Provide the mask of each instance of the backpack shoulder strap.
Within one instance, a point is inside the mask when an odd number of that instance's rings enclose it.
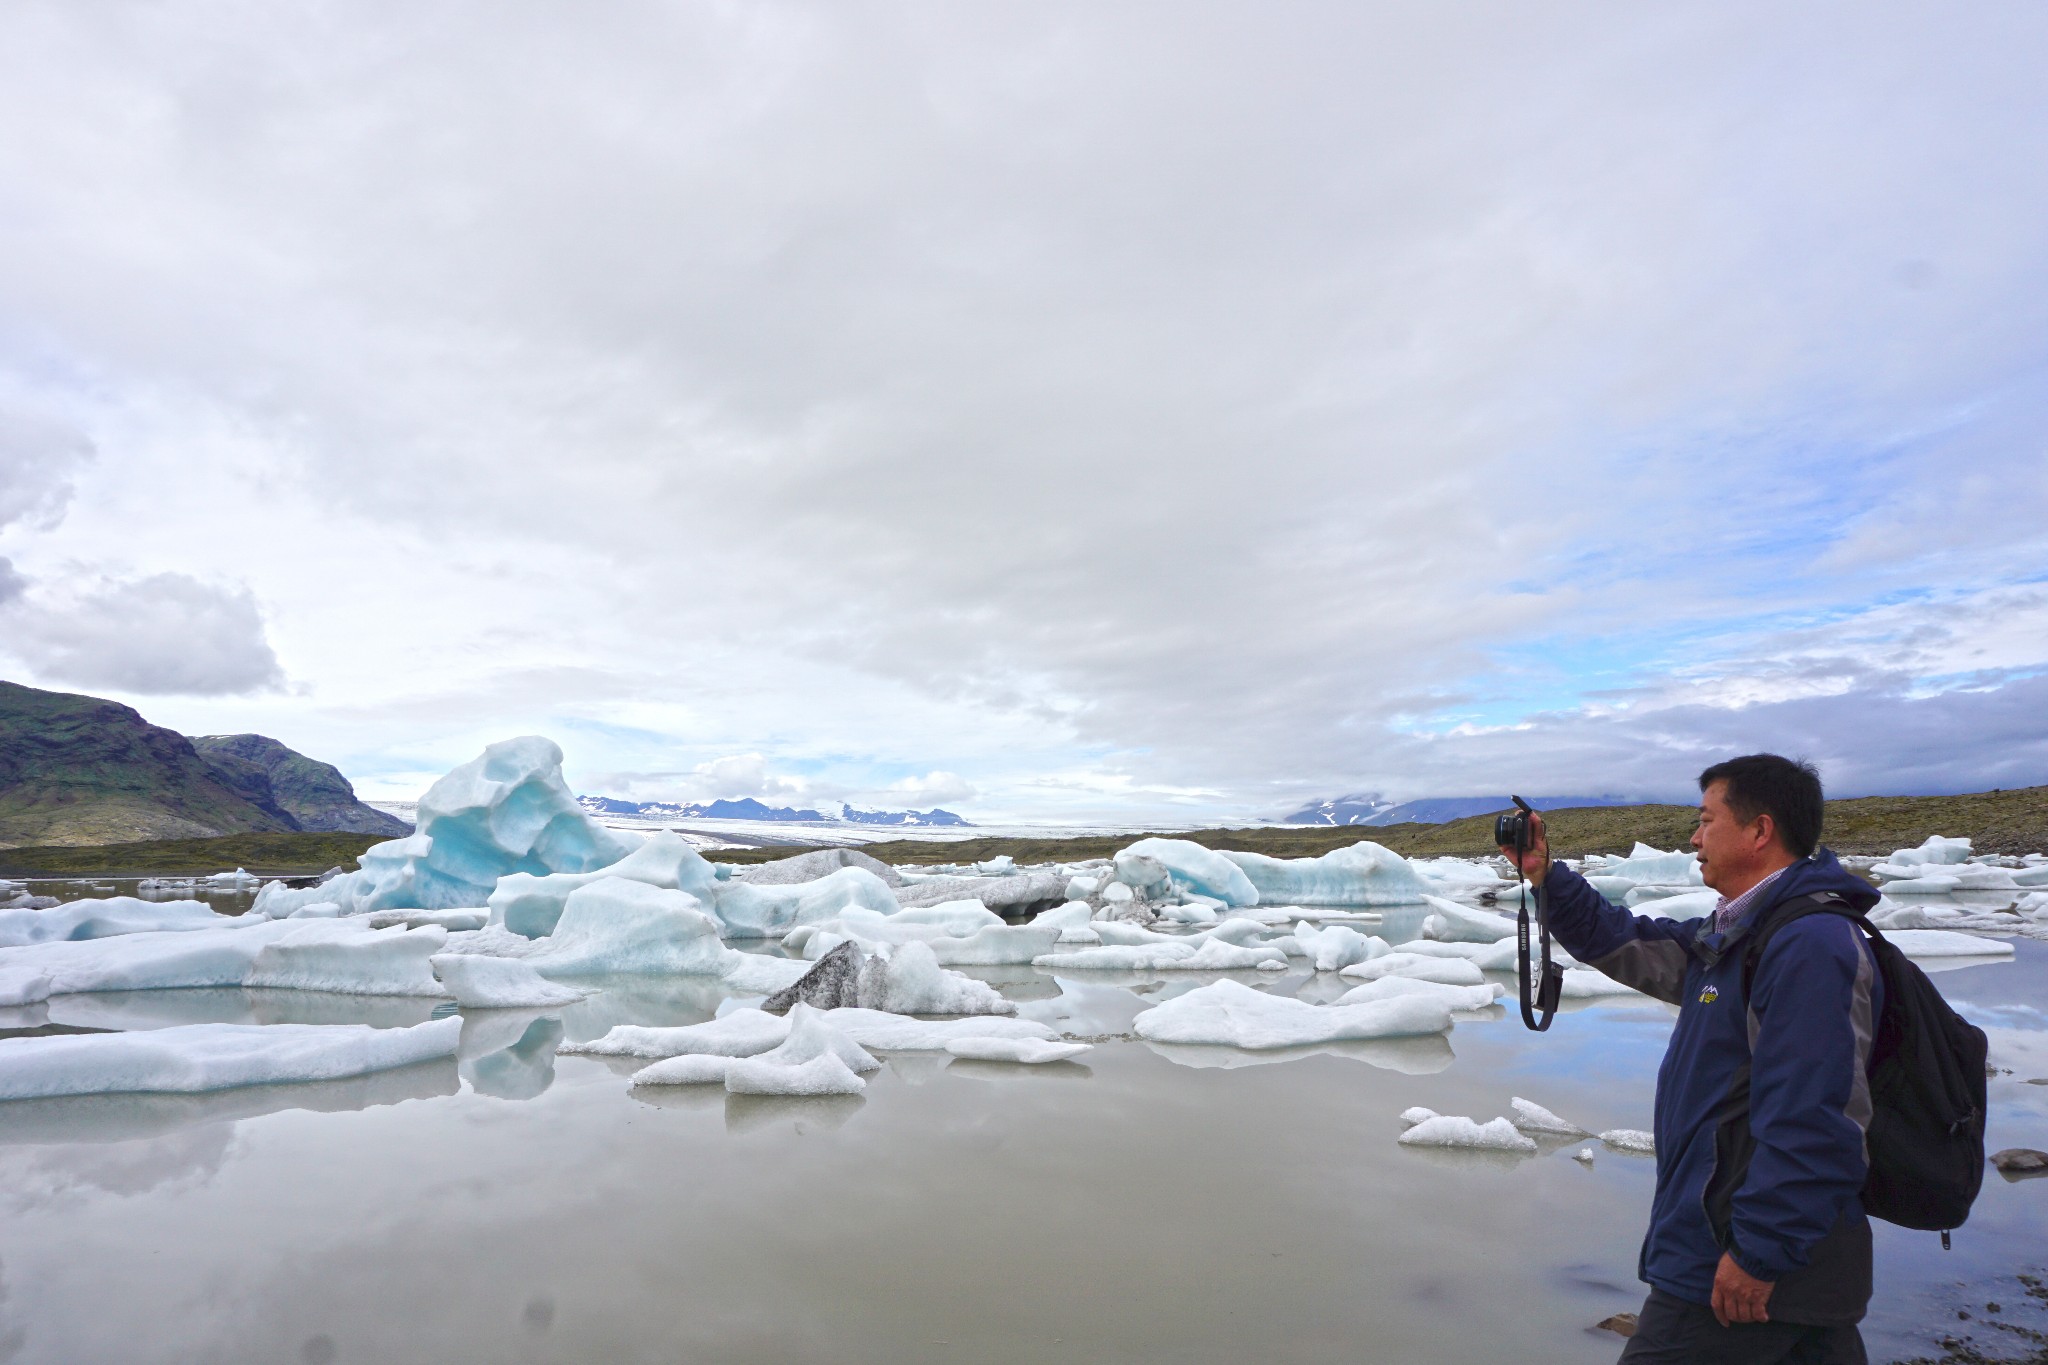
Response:
[[[1748,1000],[1759,963],[1770,942],[1781,929],[1798,920],[1817,914],[1831,914],[1850,920],[1870,939],[1883,942],[1883,935],[1866,917],[1836,891],[1811,893],[1790,899],[1771,909],[1753,929],[1745,952],[1742,976],[1744,1000]]]

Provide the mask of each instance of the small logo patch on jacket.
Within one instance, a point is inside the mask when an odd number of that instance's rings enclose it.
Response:
[[[1713,1004],[1718,998],[1719,992],[1717,986],[1709,985],[1703,989],[1698,998],[1701,1004]]]

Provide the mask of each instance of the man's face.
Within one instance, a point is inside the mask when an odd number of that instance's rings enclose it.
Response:
[[[1770,841],[1764,837],[1761,818],[1745,824],[1726,803],[1726,783],[1717,781],[1703,791],[1698,816],[1698,825],[1691,839],[1692,846],[1699,854],[1703,880],[1708,887],[1725,892],[1726,886],[1739,884],[1763,862]]]

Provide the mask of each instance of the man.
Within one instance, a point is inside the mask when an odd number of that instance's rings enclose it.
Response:
[[[1622,1360],[1629,1365],[1866,1361],[1858,1328],[1871,1293],[1871,1234],[1858,1195],[1865,1178],[1871,1040],[1882,1009],[1882,980],[1859,930],[1839,914],[1807,915],[1770,937],[1745,999],[1744,961],[1751,933],[1776,906],[1818,893],[1836,895],[1860,912],[1875,904],[1878,894],[1818,845],[1823,813],[1821,781],[1812,766],[1773,755],[1752,755],[1717,764],[1700,775],[1699,825],[1692,838],[1705,883],[1722,898],[1714,914],[1692,922],[1640,916],[1612,906],[1580,876],[1551,859],[1539,816],[1522,871],[1545,892],[1549,925],[1574,958],[1681,1009],[1659,1075],[1655,1107],[1657,1182],[1638,1274],[1652,1287]]]

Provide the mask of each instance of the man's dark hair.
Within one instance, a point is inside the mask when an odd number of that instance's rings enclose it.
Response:
[[[1725,802],[1745,825],[1764,813],[1772,816],[1779,841],[1797,858],[1809,857],[1818,845],[1824,818],[1823,788],[1818,772],[1811,763],[1791,760],[1774,754],[1757,754],[1739,757],[1715,764],[1701,773],[1698,780],[1702,793],[1715,782],[1725,782]]]

